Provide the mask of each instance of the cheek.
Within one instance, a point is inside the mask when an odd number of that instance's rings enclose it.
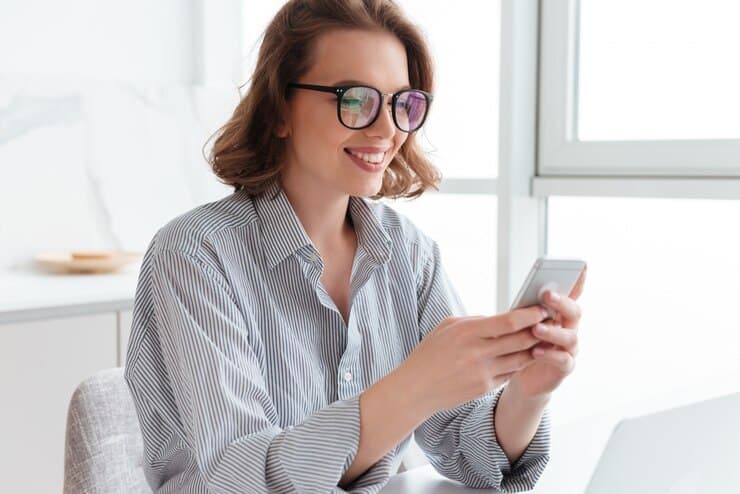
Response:
[[[297,115],[294,128],[297,147],[309,156],[325,156],[342,152],[342,143],[346,141],[351,137],[352,131],[344,127],[337,121],[336,111],[332,112],[324,110],[324,111],[311,113],[303,112]]]
[[[400,149],[408,139],[408,134],[398,131],[395,139],[394,140],[395,147],[396,151],[396,155]]]

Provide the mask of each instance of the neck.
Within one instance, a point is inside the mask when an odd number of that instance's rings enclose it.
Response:
[[[345,193],[322,190],[313,190],[304,183],[300,186],[289,179],[284,179],[281,184],[285,194],[309,237],[316,248],[323,253],[330,252],[338,246],[345,244],[348,237],[354,233],[348,208],[349,204],[349,195]]]

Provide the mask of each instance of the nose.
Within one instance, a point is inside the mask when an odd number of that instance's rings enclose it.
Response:
[[[396,127],[393,119],[390,99],[391,95],[383,95],[383,102],[377,118],[373,124],[365,130],[368,136],[375,136],[385,138],[392,137],[396,131]]]

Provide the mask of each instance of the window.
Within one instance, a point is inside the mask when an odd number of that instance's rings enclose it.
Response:
[[[543,176],[597,175],[602,176],[736,177],[740,175],[740,121],[737,117],[740,107],[740,68],[733,62],[740,37],[735,25],[740,11],[740,3],[721,0],[702,2],[655,0],[650,2],[594,0],[552,0],[542,3],[539,172]]]
[[[549,228],[548,255],[585,258],[589,264],[587,284],[580,302],[584,310],[580,334],[581,351],[575,371],[552,397],[555,422],[564,422],[618,408],[627,403],[645,403],[661,394],[671,405],[679,398],[688,402],[732,391],[740,374],[740,333],[734,312],[740,292],[737,282],[740,277],[740,233],[732,226],[740,215],[740,201],[638,198],[551,197],[548,209]]]
[[[435,64],[436,89],[434,102],[422,135],[432,158],[446,178],[495,178],[498,174],[498,110],[499,90],[500,0],[467,0],[466,8],[461,8],[448,0],[400,0],[400,4],[410,18],[421,27],[429,43]]]
[[[740,42],[737,22],[740,17],[740,3],[723,0],[709,0],[699,3],[686,0],[652,0],[648,2],[636,0],[581,0],[580,5],[578,73],[578,138],[587,141],[613,140],[740,139],[740,66],[734,62]]]
[[[584,308],[577,369],[552,398],[555,424],[616,411],[617,416],[646,412],[736,391],[740,364],[739,335],[732,310],[740,291],[733,286],[740,275],[740,263],[737,259],[740,237],[732,226],[740,210],[740,176],[739,69],[731,62],[740,39],[733,23],[740,13],[739,4],[720,0],[701,2],[654,0],[650,2],[593,0],[550,0],[539,2],[541,23],[539,43],[538,166],[533,188],[535,196],[547,201],[547,256],[583,257],[589,264],[588,283],[579,304]]]

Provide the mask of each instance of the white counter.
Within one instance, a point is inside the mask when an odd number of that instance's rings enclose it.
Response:
[[[132,307],[141,261],[128,264],[118,272],[107,274],[52,274],[28,268],[4,271],[0,272],[0,324],[41,319],[108,312],[128,309]]]

